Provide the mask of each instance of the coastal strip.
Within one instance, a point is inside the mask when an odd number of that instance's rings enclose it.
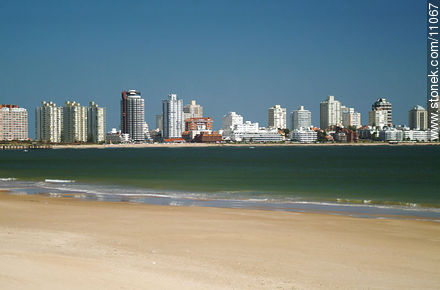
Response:
[[[440,284],[440,261],[436,253],[440,252],[440,223],[411,220],[366,219],[318,214],[193,207],[159,206],[141,204],[110,202],[94,202],[72,199],[30,195],[11,195],[0,192],[0,288],[7,289],[80,288],[133,289],[146,288],[213,289],[236,288],[242,289],[341,288],[434,288]]]

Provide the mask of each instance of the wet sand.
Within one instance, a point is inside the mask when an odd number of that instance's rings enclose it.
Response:
[[[440,224],[428,221],[406,220],[369,219],[332,215],[233,209],[161,206],[125,203],[87,201],[68,198],[53,198],[42,196],[17,196],[0,193],[0,289],[226,289],[335,289],[393,288],[398,289],[437,289],[440,284]]]

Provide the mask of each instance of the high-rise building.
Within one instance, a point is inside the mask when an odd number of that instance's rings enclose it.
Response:
[[[14,140],[24,140],[28,139],[28,114],[26,109],[20,108],[16,105],[0,105],[0,140],[5,140],[9,141]]]
[[[184,121],[189,118],[202,118],[203,116],[203,107],[198,104],[197,105],[195,100],[191,100],[190,104],[184,106],[183,110],[184,116]]]
[[[285,129],[287,128],[286,115],[286,108],[283,108],[279,105],[275,105],[275,106],[268,109],[268,127],[270,128]]]
[[[62,129],[63,123],[63,107],[57,107],[55,103],[43,101],[41,107],[36,107],[36,140],[44,142],[55,143],[61,142]]]
[[[95,102],[90,102],[87,114],[87,133],[89,142],[98,143],[105,142],[106,130],[106,119],[105,108],[98,106]]]
[[[169,94],[167,100],[163,100],[163,138],[166,139],[177,138],[181,138],[184,127],[183,116],[183,103],[182,99],[177,99],[177,94]]]
[[[427,111],[422,107],[418,105],[414,107],[409,111],[408,116],[408,124],[411,130],[412,129],[425,130],[428,128]]]
[[[79,105],[81,103],[66,101],[63,109],[63,113],[62,136],[62,142],[68,143],[81,142],[87,142],[87,107]]]
[[[297,110],[293,110],[291,113],[291,130],[293,130],[303,128],[308,128],[312,126],[311,121],[311,113],[309,110],[305,110],[303,106],[299,106]]]
[[[379,127],[381,130],[383,127],[388,125],[388,112],[379,108],[380,109],[374,110],[369,112],[369,126],[375,127]]]
[[[387,126],[392,126],[392,106],[390,102],[389,102],[384,98],[379,98],[373,103],[372,107],[372,111],[375,111],[380,109],[386,111],[387,113]]]
[[[145,140],[144,127],[144,98],[143,100],[139,91],[134,90],[122,91],[121,108],[121,130],[122,134],[129,134],[130,140],[140,142]]]
[[[355,111],[354,108],[350,108],[343,106],[341,107],[342,115],[342,123],[345,128],[351,127],[355,127],[356,129],[361,127],[361,115],[360,113]]]
[[[342,124],[341,111],[341,104],[339,101],[335,100],[334,96],[328,96],[327,100],[321,102],[320,105],[320,128],[322,129],[326,129],[332,126],[341,126]]]

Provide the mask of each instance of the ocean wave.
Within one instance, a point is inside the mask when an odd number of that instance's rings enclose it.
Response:
[[[48,183],[74,183],[77,181],[73,180],[69,180],[55,179],[45,179],[45,182]]]

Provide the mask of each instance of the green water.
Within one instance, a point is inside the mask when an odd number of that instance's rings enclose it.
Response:
[[[78,182],[132,186],[146,189],[216,194],[232,198],[243,196],[278,198],[291,198],[305,200],[327,200],[346,199],[352,202],[370,200],[374,203],[414,203],[440,207],[439,165],[440,157],[440,146],[295,146],[291,147],[220,147],[198,148],[174,148],[58,150],[10,151],[0,152],[0,178],[13,177],[23,180],[72,179]]]

